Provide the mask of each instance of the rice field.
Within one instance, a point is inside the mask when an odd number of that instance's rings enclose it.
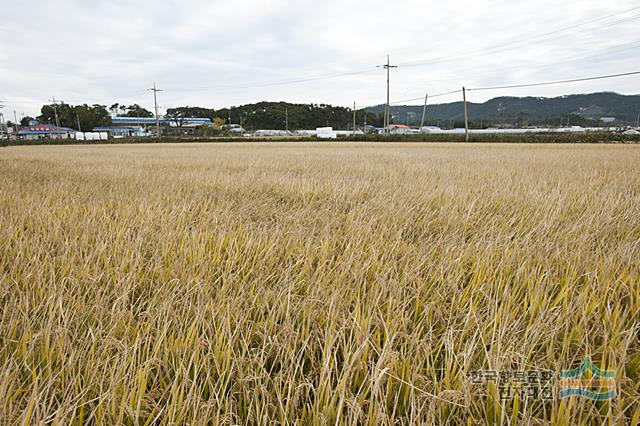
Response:
[[[228,144],[0,147],[0,424],[250,425],[569,424],[639,424],[640,416],[640,147],[615,145],[423,144],[413,143],[242,143]],[[579,366],[586,355],[600,368],[615,371],[616,397],[603,402],[576,396],[562,399],[554,377],[551,398],[504,396],[493,381],[479,384],[471,380],[475,371],[559,371]]]

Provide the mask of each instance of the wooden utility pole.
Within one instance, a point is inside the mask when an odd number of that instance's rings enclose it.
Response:
[[[76,115],[78,130],[80,132],[82,132],[81,126],[80,124],[79,115]]]
[[[153,91],[154,93],[154,106],[155,110],[156,126],[157,137],[161,137],[160,131],[159,118],[159,114],[157,102],[157,92],[162,91],[162,89],[157,89],[156,86],[155,81],[152,88],[146,90]]]
[[[426,111],[428,99],[428,92],[425,96],[425,98],[422,116],[420,129],[422,129],[424,127],[426,115]]]
[[[59,117],[57,111],[57,105],[58,101],[54,98],[56,97],[52,97],[52,99],[50,100],[53,104],[55,119],[56,127],[60,127]]]
[[[4,125],[4,114],[0,111],[0,138],[1,140],[4,136],[3,137],[4,132],[7,132],[8,134],[8,127]],[[1,110],[4,108],[3,101],[0,101],[0,110]]]
[[[357,135],[356,134],[356,103],[354,100],[353,113],[353,136]]]
[[[468,112],[466,96],[466,90],[464,86],[462,90],[463,92],[464,113],[465,129],[465,142],[468,142],[469,138],[469,133],[468,116]]]
[[[288,112],[288,106],[285,106],[285,131],[289,132],[288,131],[289,129]]]
[[[390,69],[398,67],[390,65],[390,59],[388,54],[387,57],[387,64],[379,66],[387,70],[387,74],[386,101],[385,109],[384,128],[386,133],[390,132],[389,131],[390,119]]]
[[[389,55],[387,55],[387,61],[386,65],[387,75],[386,98],[386,113],[385,126],[385,130],[388,134],[390,119],[389,120],[390,113],[390,62]]]

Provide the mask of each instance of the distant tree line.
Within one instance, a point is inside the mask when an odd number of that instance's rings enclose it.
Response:
[[[129,105],[120,105],[119,103],[115,103],[109,107],[109,111],[111,112],[112,116],[121,117],[140,117],[147,118],[154,117],[153,113],[137,104]]]
[[[36,117],[24,116],[20,122],[20,126],[28,126],[30,122],[35,120],[41,123],[56,124],[56,110],[60,126],[70,128],[77,130],[90,131],[94,128],[109,126],[112,124],[111,116],[122,117],[154,117],[153,113],[137,104],[129,105],[121,105],[116,103],[107,109],[106,106],[97,104],[91,105],[84,104],[80,105],[72,105],[64,103],[57,104],[48,104],[41,107],[40,115]]]
[[[171,120],[179,127],[184,124],[185,118],[194,117],[210,118],[218,126],[226,124],[240,124],[246,129],[254,130],[263,129],[284,129],[288,126],[289,130],[312,129],[325,126],[340,129],[352,128],[353,123],[353,111],[348,108],[323,104],[297,104],[282,102],[261,102],[258,103],[219,109],[194,106],[186,106],[167,109],[165,117]],[[111,117],[154,117],[153,113],[137,104],[129,105],[115,103],[108,108],[102,105],[72,105],[61,103],[56,105],[50,104],[42,106],[40,115],[34,118],[40,122],[55,124],[55,106],[57,110],[60,126],[78,130],[78,121],[82,130],[91,130],[95,127],[109,126],[112,122]],[[378,127],[382,126],[383,115],[359,110],[356,114],[356,123],[359,128],[365,123]],[[26,127],[33,117],[24,117],[20,124]]]
[[[56,105],[52,104],[42,106],[40,115],[34,118],[41,123],[45,123],[56,124],[56,109],[60,126],[79,130],[80,128],[84,131],[91,130],[95,127],[107,126],[111,125],[111,117],[104,105],[90,105],[84,104],[75,106],[64,103],[60,103]],[[22,126],[27,126],[33,117],[24,117],[21,121]]]
[[[216,112],[217,116],[235,124],[241,124],[244,128],[252,130],[263,129],[284,129],[288,126],[289,130],[306,129],[314,129],[318,127],[332,127],[336,129],[342,129],[353,128],[353,111],[348,108],[323,104],[296,104],[281,102],[261,102],[253,104],[221,109]],[[367,123],[376,126],[382,126],[382,118],[376,114],[361,110],[356,112],[356,126],[362,126],[366,118]]]
[[[180,126],[186,117],[204,117],[209,118],[218,123],[242,125],[246,129],[252,130],[265,129],[284,129],[288,126],[289,130],[314,129],[318,127],[332,127],[338,129],[352,128],[353,123],[353,111],[348,108],[323,104],[297,104],[282,102],[260,102],[258,103],[219,109],[218,110],[200,107],[192,107],[188,106],[168,109],[165,116]],[[362,126],[366,118],[367,123],[376,126],[382,126],[382,115],[360,110],[356,112],[356,126]]]

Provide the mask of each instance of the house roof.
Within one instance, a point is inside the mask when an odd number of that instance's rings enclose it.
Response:
[[[140,131],[142,127],[122,126],[109,126],[107,127],[99,127],[93,128],[93,131],[105,132],[117,130],[115,131],[133,131],[131,132]]]
[[[55,134],[63,134],[75,132],[75,130],[70,128],[56,126],[48,124],[39,124],[25,127],[18,130],[18,134],[22,135]]]
[[[118,125],[127,124],[131,125],[134,124],[146,124],[151,125],[156,123],[156,119],[152,117],[112,117],[112,124]],[[177,119],[177,121],[186,124],[212,124],[212,120],[209,118],[190,117],[188,118]],[[176,120],[166,117],[161,117],[158,121],[162,124],[168,124],[175,123]]]

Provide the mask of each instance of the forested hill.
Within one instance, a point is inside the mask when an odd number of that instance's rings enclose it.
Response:
[[[614,117],[618,124],[635,124],[640,110],[640,95],[622,95],[610,92],[574,95],[551,98],[529,97],[498,97],[483,103],[468,102],[470,122],[476,127],[482,122],[483,126],[492,125],[556,125],[569,123],[573,125],[599,125],[601,117]],[[311,129],[322,126],[330,126],[340,129],[349,127],[353,121],[352,111],[348,108],[323,104],[294,104],[283,102],[261,102],[211,111],[211,115],[219,117],[228,123],[230,114],[232,123],[241,124],[248,129],[285,129],[288,114],[288,129]],[[463,112],[462,101],[445,104],[429,105],[427,111],[427,124],[447,127],[450,119],[453,125],[462,126]],[[394,105],[392,108],[393,122],[419,125],[422,114],[422,105],[402,106]],[[384,105],[366,108],[367,123],[381,127]],[[357,123],[360,127],[364,121],[364,111],[358,111]]]
[[[565,122],[571,117],[571,124],[592,124],[597,123],[601,117],[613,117],[621,123],[634,124],[640,112],[640,95],[627,96],[609,92],[582,95],[571,95],[553,98],[525,97],[498,97],[483,103],[468,103],[470,119],[476,122],[483,119],[485,123],[513,123],[517,120],[519,125],[528,124],[558,124],[563,117]],[[443,126],[450,120],[457,122],[463,119],[463,105],[461,101],[445,104],[429,105],[427,111],[427,120],[429,124],[436,124],[439,120]],[[416,106],[392,106],[392,114],[395,122],[401,123],[418,124],[422,115],[422,105]],[[380,105],[375,107],[371,107],[366,110],[375,114],[382,114],[385,106]]]

